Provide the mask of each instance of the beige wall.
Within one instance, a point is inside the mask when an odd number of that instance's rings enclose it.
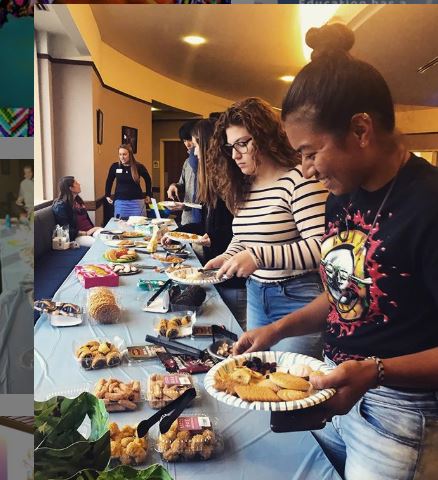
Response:
[[[121,142],[121,126],[128,126],[138,129],[136,160],[146,166],[152,178],[152,119],[150,106],[102,87],[99,80],[93,70],[93,134],[94,156],[95,186],[95,198],[101,198],[105,192],[105,184],[108,171],[111,164],[118,160],[118,147]],[[96,113],[97,108],[103,111],[103,145],[98,145],[96,139],[97,122]],[[102,213],[98,212],[97,219],[101,218]],[[144,187],[143,180],[141,180],[142,189]],[[114,192],[115,184],[112,191]]]
[[[431,108],[415,106],[401,105],[396,105],[396,125],[404,134],[415,133],[433,132],[438,133],[438,108]]]
[[[87,201],[93,201],[95,196],[93,160],[93,130],[91,68],[87,66],[60,64],[52,64],[53,110],[53,121],[56,180],[66,175],[74,175],[81,184],[82,198]]]

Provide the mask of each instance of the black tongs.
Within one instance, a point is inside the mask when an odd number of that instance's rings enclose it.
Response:
[[[216,336],[219,336],[228,338],[234,342],[238,340],[238,336],[234,333],[228,330],[223,326],[217,325],[212,325],[212,330],[213,342],[216,342]]]
[[[165,406],[149,418],[140,422],[137,427],[137,434],[138,438],[144,437],[152,426],[160,420],[159,428],[161,434],[166,433],[170,428],[172,424],[179,416],[188,405],[196,396],[196,391],[193,387],[187,390],[179,397]]]
[[[166,350],[180,354],[190,355],[201,360],[204,356],[205,352],[201,350],[191,346],[161,336],[157,336],[157,337],[147,334],[145,340],[150,343],[165,347]]]

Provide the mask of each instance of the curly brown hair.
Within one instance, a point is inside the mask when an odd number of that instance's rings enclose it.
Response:
[[[253,139],[253,153],[256,166],[256,172],[264,156],[268,157],[280,167],[292,168],[299,163],[296,155],[289,142],[278,115],[268,103],[258,97],[251,97],[235,103],[219,117],[207,156],[207,167],[213,178],[214,186],[218,194],[224,201],[231,212],[235,213],[244,202],[250,185],[254,181],[255,175],[250,176],[243,174],[232,158],[225,151],[223,147],[227,143],[226,130],[229,126],[242,126],[246,128]]]

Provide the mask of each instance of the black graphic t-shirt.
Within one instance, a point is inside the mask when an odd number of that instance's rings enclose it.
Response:
[[[361,359],[372,355],[387,358],[418,352],[438,346],[438,170],[422,158],[412,155],[400,171],[373,228],[371,226],[392,182],[375,192],[360,189],[350,196],[329,196],[326,211],[326,232],[321,244],[321,275],[331,305],[325,332],[325,354],[338,364],[349,359]]]

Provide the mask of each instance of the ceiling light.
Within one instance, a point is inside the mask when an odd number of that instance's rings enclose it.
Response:
[[[328,22],[334,15],[339,7],[339,4],[325,5],[319,5],[316,10],[313,5],[305,5],[301,4],[299,12],[300,20],[302,42],[303,54],[306,62],[310,62],[312,49],[305,44],[305,37],[308,30],[313,27],[320,27]]]
[[[279,79],[285,82],[290,83],[294,80],[295,77],[291,75],[283,75],[285,76],[281,76]]]
[[[191,45],[200,45],[206,42],[206,40],[204,37],[193,35],[189,36],[183,37],[183,41],[190,44]]]
[[[151,111],[153,112],[156,111],[160,111],[160,109],[155,107],[151,107]]]

